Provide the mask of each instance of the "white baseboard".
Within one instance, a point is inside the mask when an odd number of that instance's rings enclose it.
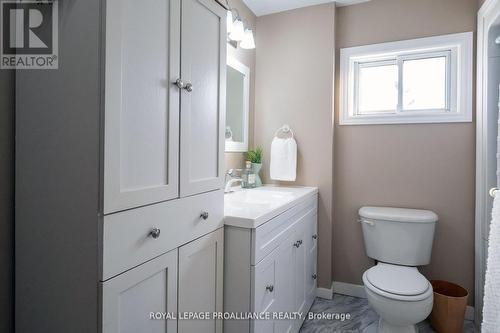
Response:
[[[333,283],[333,292],[339,294],[356,297],[361,298],[366,298],[366,294],[363,285],[358,285],[354,284],[335,281]]]
[[[330,301],[333,297],[333,282],[332,285],[330,288],[317,288],[316,292],[316,296],[320,298],[326,299],[330,299]]]
[[[335,281],[332,284],[331,289],[326,289],[318,288],[318,294],[317,292],[318,297],[331,299],[334,294],[339,294],[361,298],[366,298],[366,294],[363,285],[360,285]],[[467,306],[465,314],[465,320],[475,321],[474,320],[475,311],[473,306]],[[322,289],[326,296],[326,290],[332,295],[331,297],[324,297],[320,296],[319,289]]]

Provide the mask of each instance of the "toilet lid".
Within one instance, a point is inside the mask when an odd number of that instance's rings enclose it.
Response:
[[[430,284],[426,278],[421,274],[419,272],[416,267],[411,267],[394,265],[382,263],[379,264],[369,269],[366,276],[370,283],[377,288],[389,293],[406,296],[413,296],[425,293],[429,289]]]

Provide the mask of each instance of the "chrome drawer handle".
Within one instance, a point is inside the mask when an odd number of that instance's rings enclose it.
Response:
[[[316,234],[315,234],[311,237],[316,240],[318,239],[318,235]]]
[[[312,279],[316,280],[317,278],[317,274],[313,274],[312,277]]]
[[[154,239],[156,239],[160,237],[161,230],[158,228],[154,228],[150,231],[149,236],[152,237]]]
[[[204,219],[202,220],[207,220],[209,216],[209,213],[207,212],[202,212],[200,216],[200,218]]]
[[[274,286],[273,285],[269,285],[267,286],[266,287],[266,291],[273,292],[274,288]]]

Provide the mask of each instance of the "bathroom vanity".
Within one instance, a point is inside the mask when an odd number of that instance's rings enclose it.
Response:
[[[224,311],[234,313],[269,313],[271,320],[225,320],[223,332],[230,333],[253,332],[257,333],[280,332],[298,332],[306,315],[314,300],[316,294],[317,264],[317,209],[318,189],[310,187],[279,187],[266,186],[256,189],[236,191],[225,195],[225,230]],[[273,316],[282,313],[286,314],[295,313],[301,314],[300,318],[277,319]]]

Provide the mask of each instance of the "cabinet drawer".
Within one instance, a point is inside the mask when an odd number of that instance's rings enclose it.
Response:
[[[102,280],[106,280],[124,271],[140,264],[201,236],[209,233],[223,226],[223,191],[215,191],[207,193],[139,208],[105,216],[103,230],[103,247]],[[156,239],[152,237],[151,232],[155,227],[161,231]],[[205,220],[202,216],[202,213],[208,213]]]
[[[286,236],[288,230],[304,216],[312,211],[316,212],[318,196],[315,194],[278,216],[272,219],[268,222],[251,231],[254,234],[252,235],[253,249],[252,253],[251,264],[255,265],[279,246]]]

